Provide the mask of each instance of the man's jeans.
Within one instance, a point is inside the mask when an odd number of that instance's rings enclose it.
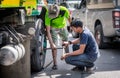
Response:
[[[66,63],[80,67],[85,67],[83,66],[88,67],[93,67],[94,65],[94,61],[96,60],[89,60],[91,59],[87,57],[89,56],[85,54],[82,54],[74,56],[69,56],[65,59]],[[73,51],[78,50],[79,49],[79,45],[73,45],[72,49],[73,47]]]

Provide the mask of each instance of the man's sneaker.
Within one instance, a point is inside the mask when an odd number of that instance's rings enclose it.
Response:
[[[75,68],[71,69],[73,71],[84,71],[84,67],[73,67]]]
[[[83,73],[90,74],[94,74],[96,69],[98,68],[96,67],[86,67],[86,68],[83,72]]]
[[[57,70],[57,68],[58,70],[57,65],[53,65],[52,69],[55,70]]]

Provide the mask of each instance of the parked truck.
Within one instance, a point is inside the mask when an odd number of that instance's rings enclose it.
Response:
[[[76,8],[78,9],[74,11],[76,14],[75,16],[74,14],[74,18],[77,18],[83,21],[84,25],[85,26],[89,28],[91,32],[93,32],[94,35],[97,42],[99,46],[99,48],[106,48],[106,45],[104,44],[116,41],[120,41],[120,0],[81,0],[81,2]]]
[[[41,0],[0,0],[0,78],[31,78],[28,76],[31,72],[31,70],[34,71],[38,71],[42,70],[45,60],[45,56],[46,52],[44,48],[46,47],[46,38],[44,29],[45,29],[43,25],[42,26],[42,21],[38,16],[40,15],[42,7],[40,3],[41,3]],[[24,75],[29,74],[26,76]]]

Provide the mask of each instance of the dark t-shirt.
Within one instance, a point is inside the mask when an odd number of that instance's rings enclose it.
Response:
[[[99,55],[99,51],[98,46],[94,37],[92,33],[86,28],[85,28],[83,32],[82,31],[82,35],[81,33],[79,37],[80,37],[80,44],[86,44],[86,47],[84,53],[88,55],[89,58],[94,59],[98,58],[100,54]]]

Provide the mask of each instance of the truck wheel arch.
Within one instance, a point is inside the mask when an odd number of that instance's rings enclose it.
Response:
[[[102,24],[100,24],[100,22],[96,24],[94,30],[95,31],[94,34],[95,38],[100,49],[106,48],[105,47],[104,38],[103,27],[102,29]]]

